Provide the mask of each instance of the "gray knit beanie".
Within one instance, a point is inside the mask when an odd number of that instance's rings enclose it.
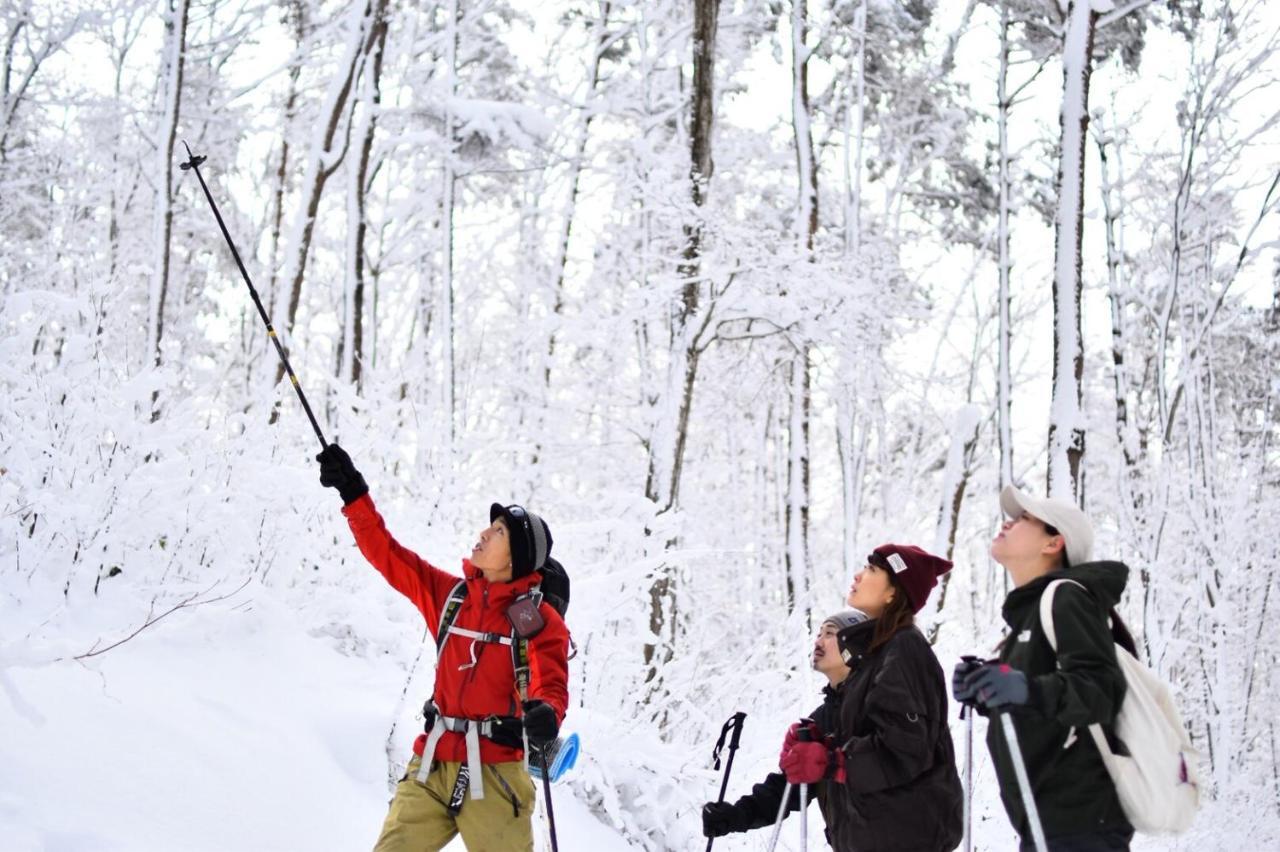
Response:
[[[859,610],[853,609],[847,609],[829,616],[822,622],[823,625],[828,624],[833,624],[838,631],[868,620],[868,616]]]

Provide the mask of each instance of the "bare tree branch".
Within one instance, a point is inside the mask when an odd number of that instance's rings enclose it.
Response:
[[[250,578],[246,578],[238,587],[227,593],[214,597],[202,598],[203,595],[207,595],[216,587],[217,583],[202,592],[192,593],[165,611],[157,615],[154,611],[154,603],[142,624],[126,636],[104,647],[99,648],[96,642],[88,651],[70,658],[76,660],[82,660],[101,655],[131,640],[169,615],[180,610],[218,602],[229,599],[240,592],[248,585]],[[58,658],[54,661],[60,661],[67,658]]]

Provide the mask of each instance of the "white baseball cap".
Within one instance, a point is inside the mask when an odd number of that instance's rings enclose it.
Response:
[[[1064,539],[1067,559],[1070,566],[1087,562],[1091,559],[1094,536],[1091,523],[1082,510],[1073,504],[1063,500],[1052,498],[1039,498],[1029,495],[1011,485],[1004,488],[1000,496],[1000,506],[1005,515],[1013,517],[1025,512],[1057,529]]]

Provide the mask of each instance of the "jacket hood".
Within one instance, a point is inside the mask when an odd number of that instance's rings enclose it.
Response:
[[[1084,586],[1103,609],[1109,609],[1117,605],[1126,586],[1129,570],[1125,564],[1117,561],[1095,561],[1048,573],[1010,592],[1002,609],[1005,620],[1011,626],[1019,622],[1025,609],[1037,605],[1041,595],[1051,581],[1063,579],[1073,580]]]
[[[1126,586],[1129,573],[1129,567],[1120,561],[1095,561],[1073,566],[1061,572],[1054,572],[1051,576],[1055,579],[1062,578],[1074,580],[1084,585],[1105,608],[1111,608],[1117,605]]]

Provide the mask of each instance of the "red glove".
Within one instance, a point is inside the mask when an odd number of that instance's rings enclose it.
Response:
[[[834,747],[830,737],[824,737],[815,724],[811,724],[809,729],[812,739],[804,742],[798,738],[799,724],[789,729],[780,760],[780,767],[785,774],[788,782],[794,784],[809,784],[829,779],[842,783],[846,780],[844,753]]]

